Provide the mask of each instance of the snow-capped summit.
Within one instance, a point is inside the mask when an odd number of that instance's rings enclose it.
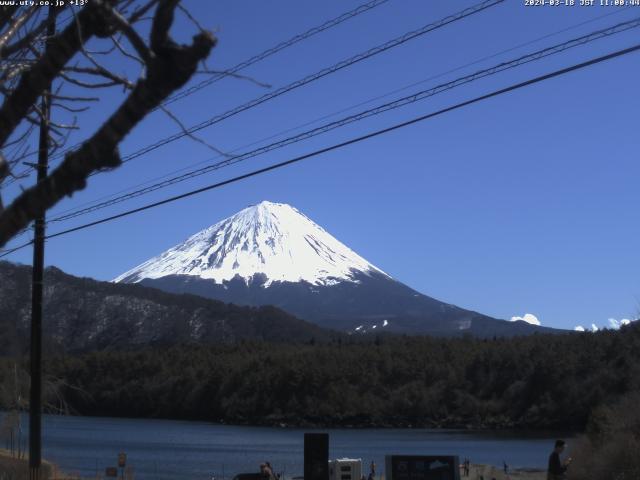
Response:
[[[189,275],[221,283],[238,276],[248,281],[258,273],[267,278],[262,286],[267,287],[273,282],[298,282],[305,281],[313,285],[326,286],[345,281],[357,283],[360,275],[373,273],[387,275],[340,242],[296,209],[286,204],[264,201],[258,204],[250,206],[230,217],[192,236],[182,243],[149,260],[116,278],[115,282],[135,283],[147,279],[155,279],[172,275]]]

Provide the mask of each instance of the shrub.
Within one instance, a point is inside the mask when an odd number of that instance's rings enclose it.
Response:
[[[571,451],[573,459],[568,475],[570,480],[640,480],[640,411],[637,407],[640,397],[639,392],[624,396],[621,400],[610,406],[600,407],[593,412],[585,435],[577,440]]]

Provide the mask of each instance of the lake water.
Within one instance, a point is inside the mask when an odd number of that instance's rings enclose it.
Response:
[[[467,457],[474,463],[483,463],[501,466],[503,460],[512,467],[533,467],[544,468],[557,434],[496,433],[415,429],[329,429],[325,430],[229,426],[200,422],[136,419],[55,416],[45,416],[43,423],[43,456],[67,472],[95,478],[96,473],[104,473],[105,467],[116,465],[119,451],[126,452],[128,459],[127,463],[133,467],[136,479],[197,479],[210,480],[214,475],[217,480],[229,479],[236,473],[258,471],[259,464],[269,460],[275,471],[289,477],[303,474],[303,433],[311,431],[324,431],[330,433],[330,458],[361,458],[363,462],[363,473],[367,474],[370,461],[375,461],[378,472],[384,472],[384,455],[389,454],[446,454]],[[29,432],[25,422],[23,432]]]

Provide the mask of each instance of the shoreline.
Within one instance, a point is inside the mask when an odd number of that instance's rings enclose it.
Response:
[[[197,441],[193,446],[188,442],[182,448],[167,450],[171,457],[161,461],[142,451],[130,457],[134,468],[138,465],[145,476],[164,463],[172,469],[176,455],[191,459],[172,473],[184,472],[183,478],[191,478],[190,474],[200,471],[205,464],[219,479],[220,469],[228,473],[249,471],[260,461],[265,461],[264,454],[257,454],[247,463],[245,449],[266,445],[275,438],[293,447],[271,451],[266,459],[282,466],[282,472],[302,472],[302,434],[306,429],[242,426],[183,421],[147,419],[134,420],[125,418],[47,415],[44,425],[57,435],[55,442],[44,445],[46,458],[54,458],[61,472],[76,472],[75,476],[95,476],[93,472],[109,465],[121,447],[124,451],[136,451],[145,437],[125,446],[117,439],[119,434],[111,435],[93,443],[92,449],[84,449],[75,436],[70,444],[60,432],[76,431],[87,432],[99,431],[112,432],[147,431],[154,435],[154,441],[166,441],[165,447],[171,445],[176,433],[195,432],[202,436],[207,446],[206,458],[201,458]],[[460,460],[471,457],[475,462],[470,477],[460,477],[475,480],[503,479],[542,480],[546,476],[539,471],[546,466],[547,452],[539,447],[551,443],[551,435],[539,432],[489,431],[485,434],[468,430],[434,429],[421,431],[417,430],[399,429],[386,433],[381,429],[372,450],[361,445],[370,435],[367,430],[343,429],[327,431],[340,445],[340,455],[363,459],[363,464],[374,458],[379,465],[384,464],[384,454],[429,454],[432,450],[447,446],[448,454],[458,454]],[[239,438],[253,438],[252,446],[226,450],[222,440],[229,435]],[[502,457],[513,467],[508,478],[501,473]],[[92,435],[80,437],[93,439]]]
[[[470,464],[469,476],[464,476],[461,470],[460,475],[460,479],[479,480],[509,480],[513,479],[526,480],[546,480],[546,472],[541,469],[528,468],[510,469],[506,475],[501,468],[492,465],[480,464]],[[28,461],[28,455],[24,454],[23,458],[17,458],[12,455],[10,451],[0,448],[0,469],[2,473],[9,474],[11,478],[29,478]],[[57,478],[72,478],[63,472],[55,465],[43,459],[42,464],[41,478],[48,480],[54,480]],[[378,477],[378,480],[384,480],[384,475]],[[81,478],[79,477],[73,476],[73,478]]]
[[[323,423],[305,420],[293,421],[280,418],[238,420],[232,421],[193,418],[115,415],[107,413],[103,414],[92,413],[88,414],[80,414],[66,413],[62,415],[44,412],[44,415],[55,417],[94,418],[109,418],[133,420],[145,420],[205,423],[217,426],[288,429],[311,429],[315,430],[330,429],[351,429],[366,430],[370,429],[393,430],[397,429],[446,431],[484,433],[518,433],[525,432],[534,436],[542,436],[550,434],[566,437],[574,437],[583,433],[577,428],[548,427],[537,427],[528,425],[506,424],[498,424],[436,421],[414,422],[401,420],[397,422],[347,422]],[[8,412],[0,409],[0,415]]]

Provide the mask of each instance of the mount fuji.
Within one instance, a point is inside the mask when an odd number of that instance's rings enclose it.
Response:
[[[275,305],[301,318],[325,327],[355,333],[386,331],[413,334],[452,335],[467,333],[479,336],[511,336],[551,330],[521,322],[509,322],[496,319],[442,302],[422,294],[399,282],[343,244],[295,208],[285,204],[264,201],[243,210],[190,237],[185,241],[115,278],[114,282],[137,283],[174,293],[189,293],[241,305]]]
[[[274,282],[304,282],[317,286],[333,285],[344,281],[355,282],[354,274],[374,274],[387,275],[351,250],[293,207],[266,201],[250,207],[194,235],[178,246],[174,247],[116,278],[115,282],[138,282],[144,279],[156,279],[171,275],[187,275],[224,283],[238,277],[248,283],[257,274],[263,278],[262,286],[267,288]]]

